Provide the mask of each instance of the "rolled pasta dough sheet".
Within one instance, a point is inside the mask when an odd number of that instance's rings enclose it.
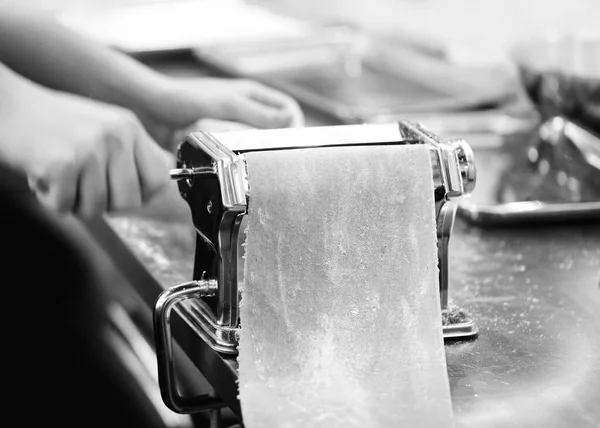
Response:
[[[246,153],[250,191],[245,257],[245,279],[242,292],[239,352],[239,394],[245,428],[300,427],[453,427],[453,419],[443,339],[438,285],[437,248],[432,173],[428,147],[422,145],[385,145],[290,150]]]

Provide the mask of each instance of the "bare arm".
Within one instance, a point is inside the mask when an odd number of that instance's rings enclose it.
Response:
[[[171,151],[183,134],[202,128],[205,119],[229,120],[252,127],[271,128],[303,125],[303,114],[295,100],[285,94],[255,82],[239,79],[174,79],[160,74],[123,53],[86,39],[56,22],[52,16],[4,3],[0,5],[0,157],[26,172],[32,188],[42,202],[56,210],[78,212],[85,215],[140,206],[148,202],[169,183],[167,170],[173,163],[173,156],[166,156],[157,143]]]
[[[43,204],[56,211],[71,211],[87,216],[93,216],[106,211],[114,211],[139,207],[149,202],[169,186],[168,168],[173,166],[172,157],[162,150],[148,134],[138,119],[131,111],[118,106],[51,89],[28,80],[0,63],[0,159],[27,174],[31,188]]]
[[[304,125],[304,115],[298,103],[289,95],[251,80],[219,78],[176,79],[161,74],[121,52],[87,39],[63,26],[52,17],[42,13],[0,4],[0,60],[17,72],[45,86],[120,106],[132,111],[137,115],[153,138],[163,147],[172,150],[182,134],[204,128],[207,118],[235,122],[246,127],[261,128],[273,128],[296,127]]]
[[[15,6],[0,5],[0,60],[19,74],[48,87],[81,95],[128,108],[141,116],[158,115],[161,104],[161,91],[165,90],[167,79],[160,74],[122,53],[87,39],[56,22],[52,16]]]

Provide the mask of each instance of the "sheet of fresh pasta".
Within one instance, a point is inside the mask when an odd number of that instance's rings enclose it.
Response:
[[[239,392],[245,428],[370,427],[453,427],[453,414],[443,340],[440,308],[433,184],[429,151],[426,145],[375,145],[283,150],[246,153],[250,190],[245,250],[245,279],[242,291],[239,354]]]

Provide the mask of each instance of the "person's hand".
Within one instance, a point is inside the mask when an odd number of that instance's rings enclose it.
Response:
[[[215,119],[231,125],[233,129],[254,128],[270,129],[304,126],[304,115],[298,103],[289,95],[252,80],[242,79],[216,78],[177,79],[167,78],[161,90],[160,102],[148,107],[148,114],[139,114],[150,133],[164,144],[172,147],[171,143],[180,141],[188,133],[201,129],[206,123],[206,119]]]
[[[39,88],[33,88],[12,108],[9,132],[3,135],[11,142],[3,147],[8,160],[22,168],[28,176],[30,185],[42,203],[52,209],[61,212],[70,211],[85,216],[92,216],[108,211],[136,208],[147,202],[169,182],[168,169],[173,160],[147,133],[145,129],[133,113],[122,108],[71,95]]]
[[[189,127],[189,129],[183,128],[179,131],[178,140],[182,141],[185,136],[191,132],[199,130],[210,132],[220,132],[243,131],[255,129],[249,125],[243,123],[219,119],[214,119],[208,118],[206,119],[201,119],[195,122],[193,126]]]

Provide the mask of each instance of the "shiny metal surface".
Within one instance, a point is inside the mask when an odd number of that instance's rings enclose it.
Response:
[[[570,427],[593,428],[600,423],[600,325],[600,225],[589,224],[528,228],[480,229],[457,219],[450,244],[449,265],[452,272],[452,302],[462,307],[477,320],[479,335],[477,340],[447,343],[446,354],[457,427],[540,427],[559,428]],[[112,233],[120,238],[120,247],[113,245],[114,254],[132,252],[142,268],[150,272],[156,283],[136,284],[140,287],[170,287],[176,278],[184,278],[193,261],[193,240],[189,233],[189,223],[151,218],[122,216],[109,219],[106,229],[96,231],[106,235]],[[211,367],[212,385],[228,406],[239,411],[236,394],[231,388],[235,381],[237,366],[234,358],[223,356],[211,350],[187,322],[175,318],[173,325],[178,342],[198,366]]]
[[[207,395],[188,397],[181,396],[178,390],[175,378],[174,359],[171,325],[171,312],[178,302],[190,299],[198,299],[204,296],[213,296],[217,291],[217,285],[216,280],[191,281],[170,288],[159,295],[154,312],[154,322],[155,340],[158,371],[158,378],[162,397],[165,404],[172,410],[179,413],[188,413],[213,409],[223,407],[223,403],[220,399]]]
[[[600,331],[600,224],[485,230],[457,221],[450,256],[453,269],[453,299],[477,319],[480,334],[476,342],[447,345],[446,349],[453,401],[459,427],[599,427],[600,421]]]
[[[239,323],[239,303],[243,277],[245,235],[241,226],[251,199],[244,153],[252,151],[300,149],[360,145],[391,144],[426,144],[430,152],[438,239],[439,283],[442,309],[446,309],[448,301],[448,246],[457,207],[450,202],[471,192],[475,185],[476,173],[473,154],[468,144],[462,140],[446,142],[418,123],[406,121],[391,124],[326,126],[310,128],[267,130],[214,134],[200,131],[191,133],[179,144],[177,154],[178,168],[171,171],[171,177],[178,182],[180,194],[189,206],[197,233],[193,278],[198,281],[212,280],[216,282],[215,296],[199,296],[195,304],[179,307],[182,314],[200,327],[199,333],[215,351],[237,355],[237,337],[234,332]],[[158,356],[165,360],[158,366],[162,370],[172,370],[172,359],[168,344],[170,340],[167,320],[162,319],[170,313],[162,308],[164,292],[155,311],[157,341],[165,345],[166,353]],[[472,320],[468,319],[458,325],[444,326],[444,334],[452,338],[476,336],[477,330]],[[168,390],[164,394],[170,407],[179,407],[172,401],[177,399],[169,372],[161,376],[167,380],[160,385]],[[169,289],[179,296],[179,289],[187,286],[183,284]]]
[[[518,67],[523,87],[544,120],[554,116],[563,116],[596,133],[600,133],[600,34],[597,30],[592,32],[574,28],[570,31],[542,34],[537,37],[521,41],[512,48],[512,55]]]
[[[215,174],[217,170],[213,167],[200,167],[196,168],[175,168],[170,170],[170,175],[171,179],[175,180],[190,179],[197,175],[204,174]]]
[[[90,233],[107,252],[118,268],[147,305],[149,312],[153,310],[158,296],[174,284],[183,282],[191,277],[194,264],[195,231],[189,217],[189,209],[183,200],[176,194],[177,198],[173,198],[141,215],[140,214],[111,217],[89,224]],[[189,358],[210,384],[212,389],[228,408],[237,415],[241,414],[236,385],[237,375],[237,360],[232,356],[218,352],[211,348],[208,341],[202,340],[202,327],[197,324],[194,319],[184,315],[193,313],[193,308],[183,311],[178,309],[192,304],[191,299],[176,304],[170,320],[171,335],[176,337],[176,344]]]
[[[600,34],[574,27],[570,31],[542,34],[519,42],[512,48],[512,56],[519,73],[521,86],[539,118],[531,138],[520,143],[528,151],[518,153],[503,146],[499,156],[513,155],[503,172],[496,177],[497,185],[471,201],[464,201],[458,213],[473,223],[483,226],[590,221],[600,217]]]
[[[180,169],[196,171],[209,171],[212,167],[212,172],[196,174],[185,180],[177,178],[180,195],[188,204],[197,234],[194,263],[193,279],[198,280],[210,279],[217,285],[215,295],[198,297],[198,305],[202,307],[188,316],[198,318],[203,337],[207,338],[209,345],[220,352],[236,354],[236,337],[231,331],[239,326],[239,276],[243,269],[241,224],[247,208],[248,188],[244,157],[233,152],[208,133],[197,132],[189,135],[179,146],[177,154],[177,165]]]
[[[459,202],[458,214],[472,223],[483,227],[505,225],[505,226],[544,223],[558,223],[600,220],[600,138],[577,124],[563,117],[553,116],[521,136],[500,146],[480,148],[475,152],[480,173],[477,187],[470,197]]]

